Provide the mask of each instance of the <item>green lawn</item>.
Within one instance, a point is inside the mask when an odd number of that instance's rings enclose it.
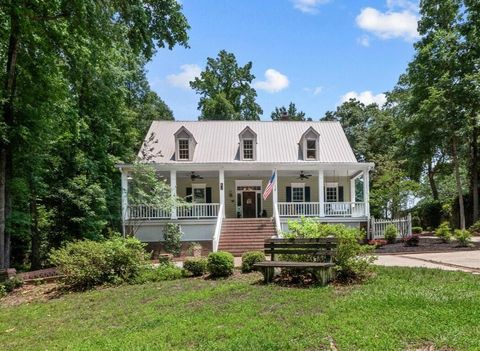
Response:
[[[480,350],[480,277],[462,273],[423,269],[379,268],[376,277],[364,285],[347,288],[330,287],[302,289],[256,284],[259,275],[241,276],[222,281],[207,281],[199,279],[188,279],[135,286],[126,286],[82,293],[71,294],[55,300],[0,308],[0,349],[5,350],[229,350],[330,350],[328,338],[332,338],[339,350],[407,350],[433,342],[437,347],[449,347],[455,350]]]

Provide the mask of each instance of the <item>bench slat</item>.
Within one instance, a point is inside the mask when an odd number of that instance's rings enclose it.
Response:
[[[307,243],[309,244],[303,243],[265,243],[264,246],[266,248],[316,248],[323,249],[327,250],[336,248],[337,245],[332,244],[316,243]]]
[[[329,267],[333,267],[334,265],[333,263],[319,262],[301,262],[279,261],[264,261],[266,262],[262,262],[256,263],[255,262],[254,267],[263,267],[296,268],[316,268]]]
[[[288,242],[295,243],[330,243],[337,244],[338,240],[335,238],[296,238],[292,239],[286,238],[268,238],[264,240],[266,241],[264,242],[280,243],[290,243]]]
[[[275,254],[273,255],[282,254],[297,254],[326,256],[333,256],[337,255],[335,250],[330,250],[306,249],[303,250],[299,249],[266,249],[264,250],[265,254]]]

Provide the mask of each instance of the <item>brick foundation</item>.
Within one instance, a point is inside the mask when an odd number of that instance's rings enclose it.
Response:
[[[187,252],[192,242],[199,243],[202,247],[202,256],[207,256],[212,250],[212,241],[183,241],[182,244],[180,257],[184,257],[189,256]],[[146,248],[146,252],[152,252],[152,259],[158,259],[158,255],[162,253],[166,253],[163,247],[163,242],[148,242]]]

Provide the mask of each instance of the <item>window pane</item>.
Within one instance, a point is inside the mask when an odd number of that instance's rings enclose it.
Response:
[[[292,201],[295,202],[304,202],[304,188],[302,187],[292,187]]]
[[[316,141],[314,140],[307,140],[307,149],[315,149],[316,145]]]
[[[205,188],[194,188],[193,190],[193,194],[194,202],[197,203],[205,203],[206,201],[205,192]]]
[[[253,141],[251,140],[243,140],[243,158],[246,159],[253,159]]]
[[[184,139],[180,139],[179,142],[179,158],[182,159],[189,159],[189,141]]]
[[[316,150],[312,150],[308,149],[307,152],[307,158],[312,159],[316,159]]]
[[[326,190],[326,201],[329,202],[337,202],[337,188],[335,187],[327,187]]]
[[[316,140],[307,140],[307,158],[310,159],[316,159]]]

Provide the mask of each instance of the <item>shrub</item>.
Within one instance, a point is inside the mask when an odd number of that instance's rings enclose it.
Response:
[[[284,235],[288,238],[310,238],[333,237],[338,239],[337,253],[333,259],[337,273],[337,279],[347,281],[359,281],[363,280],[369,276],[372,270],[372,263],[376,258],[369,254],[373,251],[374,247],[369,245],[361,245],[360,242],[366,234],[358,228],[350,227],[340,224],[321,224],[312,219],[304,218],[297,222],[289,222],[289,228],[293,227],[297,230]],[[288,255],[288,259],[299,261],[311,261],[315,257],[307,255]]]
[[[265,255],[263,252],[259,251],[249,251],[251,252],[247,252],[242,255],[242,268],[241,266],[242,273],[247,273],[251,272],[256,269],[252,266],[256,263],[265,261]]]
[[[416,234],[412,234],[404,238],[404,239],[405,246],[413,247],[418,246],[420,238],[419,235]]]
[[[50,257],[51,262],[58,267],[59,271],[65,276],[65,283],[71,287],[84,289],[105,283],[113,283],[128,282],[137,276],[142,268],[146,265],[147,256],[144,250],[144,245],[136,239],[132,238],[123,239],[121,238],[115,238],[110,240],[99,242],[88,240],[79,241],[67,243],[63,248],[52,250]]]
[[[0,284],[0,298],[1,298],[7,295],[7,292],[3,284]]]
[[[435,235],[439,238],[445,243],[446,243],[450,242],[452,237],[452,233],[449,225],[448,222],[443,222],[435,231]]]
[[[471,239],[472,235],[470,231],[464,230],[455,230],[454,233],[454,235],[459,245],[459,246],[466,247],[470,246],[471,244]]]
[[[211,276],[215,278],[220,277],[225,277],[229,276],[233,274],[234,266],[234,258],[232,254],[227,252],[217,251],[219,252],[209,253],[208,258],[207,269]]]
[[[415,227],[412,227],[412,233],[415,234],[421,234],[423,232],[423,228],[419,226]]]
[[[202,246],[200,243],[196,242],[191,242],[189,245],[187,250],[186,251],[187,255],[189,256],[193,256],[197,257],[198,256],[196,255],[201,256]]]
[[[394,244],[396,240],[398,235],[398,231],[395,225],[391,224],[388,224],[385,230],[384,236],[388,243],[390,244]]]
[[[207,270],[207,259],[205,258],[199,258],[197,259],[186,259],[183,266],[185,270],[189,272],[194,276],[201,276],[205,274]]]
[[[480,234],[480,220],[476,222],[469,228],[469,231],[473,234]]]
[[[133,279],[132,283],[139,284],[143,284],[147,282],[154,282],[174,280],[179,279],[183,277],[183,271],[172,263],[167,263],[165,264],[161,264],[156,267],[147,266],[142,269],[137,276]]]
[[[368,244],[371,245],[375,246],[375,248],[378,248],[386,245],[387,243],[387,241],[383,239],[373,239],[369,241]]]
[[[164,247],[165,251],[179,257],[181,250],[181,241],[182,233],[178,224],[172,223],[168,223],[165,227],[163,232],[164,240]]]
[[[22,286],[23,286],[23,280],[17,277],[14,277],[7,279],[2,283],[0,285],[3,288],[0,288],[0,290],[2,290],[5,292],[5,296],[8,292],[9,293]],[[1,296],[1,291],[0,293]]]

